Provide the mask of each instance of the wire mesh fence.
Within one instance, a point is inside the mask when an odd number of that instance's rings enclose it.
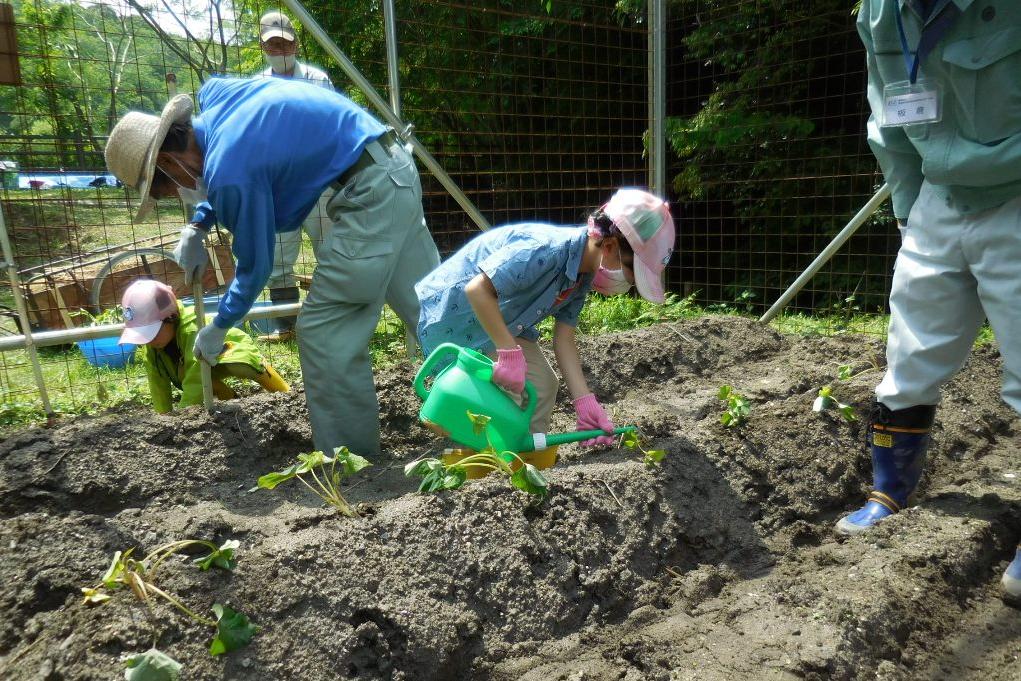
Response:
[[[258,41],[258,19],[266,10],[288,10],[272,3],[103,1],[73,5],[55,0],[31,0],[13,5],[22,83],[0,88],[0,160],[7,161],[2,201],[35,331],[75,327],[109,319],[125,286],[137,277],[152,276],[181,288],[180,272],[167,256],[188,213],[178,200],[162,200],[153,216],[133,221],[139,197],[106,171],[102,153],[108,131],[127,110],[157,112],[174,92],[193,93],[210,74],[257,76],[267,69]],[[491,2],[396,2],[403,112],[419,138],[493,224],[530,220],[577,224],[619,185],[645,185],[642,136],[647,118],[646,27],[608,2],[513,3]],[[80,411],[104,402],[113,391],[144,399],[144,384],[139,367],[95,368],[88,359],[89,347],[59,346],[40,350],[45,380],[57,411]],[[377,3],[306,4],[315,18],[379,91],[387,91],[384,16]],[[426,217],[444,255],[457,248],[478,230],[436,180],[423,172]],[[17,420],[22,409],[38,409],[25,351],[0,354],[5,419]],[[307,32],[298,26],[299,60],[325,69],[337,88],[365,106],[367,100]],[[221,292],[233,273],[225,239],[206,281],[207,295]],[[383,317],[374,345],[380,353],[401,345],[402,334],[395,316]],[[273,362],[293,379],[298,371],[293,345],[263,347]],[[5,334],[20,333],[9,284],[0,289]],[[295,270],[307,277],[315,267],[307,237]]]
[[[761,314],[881,184],[865,140],[864,57],[847,2],[757,4],[748,0],[674,0],[668,4],[667,144],[671,203],[679,229],[678,249],[667,271],[668,289],[712,310]],[[139,197],[107,172],[102,153],[109,130],[127,110],[158,112],[173,93],[194,93],[210,75],[267,76],[267,63],[259,45],[259,17],[268,10],[289,10],[271,2],[215,0],[104,0],[72,4],[56,0],[26,0],[12,5],[21,83],[0,86],[0,197],[36,331],[80,326],[110,318],[126,285],[138,277],[157,277],[183,290],[181,273],[168,255],[188,214],[179,200],[162,200],[153,215],[135,222]],[[636,1],[396,1],[401,113],[446,171],[493,225],[524,221],[578,224],[620,185],[648,186],[649,32],[645,3]],[[823,314],[829,328],[880,332],[898,233],[886,208],[873,217],[793,302],[792,312]],[[42,349],[44,377],[58,411],[82,411],[124,397],[146,399],[140,367],[96,368],[74,345]],[[303,5],[378,91],[388,92],[385,16],[379,4],[311,2]],[[474,223],[438,181],[423,170],[425,215],[443,256],[478,232]],[[24,350],[0,353],[1,422],[39,408]],[[305,28],[297,26],[298,60],[323,69],[337,88],[368,109],[370,102]],[[217,242],[204,286],[210,296],[222,292],[234,273],[227,233]],[[382,319],[372,349],[382,355],[403,345],[403,330],[393,314]],[[300,378],[293,344],[260,346],[288,379]],[[20,334],[8,282],[0,286],[0,333]],[[306,281],[315,268],[314,247],[306,235],[295,270]]]
[[[814,3],[757,3],[734,0],[685,0],[671,3],[667,138],[671,150],[672,187],[680,219],[678,288],[708,304],[760,313],[773,302],[883,183],[864,134],[868,112],[864,55],[849,3],[825,0]],[[899,235],[887,204],[857,233],[795,299],[787,312],[827,313],[832,326],[880,332]]]

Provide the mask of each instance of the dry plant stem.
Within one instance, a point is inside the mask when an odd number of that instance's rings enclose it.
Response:
[[[495,471],[503,469],[500,466],[492,463],[498,459],[494,454],[476,453],[456,462],[456,465],[467,467],[487,468]]]
[[[177,599],[150,583],[146,583],[146,589],[160,596],[165,599],[175,607],[196,621],[208,626],[216,627],[216,622],[212,620],[202,617],[190,609]]]
[[[333,486],[324,484],[316,474],[312,467],[309,471],[319,486],[318,490],[305,481],[300,475],[295,477],[299,480],[310,490],[330,505],[334,506],[340,513],[348,517],[355,517],[356,514],[350,506]],[[333,472],[331,466],[331,477]]]
[[[168,558],[182,549],[192,545],[199,545],[207,547],[212,551],[216,551],[218,547],[211,542],[200,540],[182,540],[177,542],[173,542],[156,548],[140,562],[144,564],[160,553],[165,552],[148,570],[151,576],[154,577],[159,566]]]
[[[618,505],[618,506],[623,507],[623,505],[610,486],[605,480],[601,479],[596,479],[602,483]]]

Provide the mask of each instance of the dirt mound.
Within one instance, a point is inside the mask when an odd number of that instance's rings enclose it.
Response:
[[[258,475],[287,465],[311,444],[302,393],[261,395],[224,405],[214,416],[195,408],[171,417],[125,411],[18,434],[0,445],[0,565],[5,616],[0,624],[0,675],[18,679],[113,679],[120,674],[119,656],[157,645],[183,663],[189,679],[505,679],[1018,678],[1021,614],[998,601],[995,583],[1021,532],[1018,439],[1013,413],[998,400],[999,360],[995,348],[981,348],[946,392],[918,505],[864,536],[839,543],[829,530],[838,516],[860,502],[871,478],[861,423],[810,411],[817,390],[828,383],[863,416],[879,373],[880,344],[860,337],[788,338],[744,318],[712,317],[581,340],[591,385],[621,422],[637,423],[655,447],[669,451],[661,467],[649,470],[626,451],[562,447],[562,461],[550,473],[551,495],[538,505],[498,480],[485,479],[441,495],[419,496],[400,470],[406,461],[444,445],[417,424],[410,364],[377,375],[387,456],[355,478],[345,493],[365,511],[352,521],[324,509],[300,485],[250,492]],[[155,623],[127,593],[98,608],[82,607],[79,587],[95,584],[114,551],[137,546],[139,551],[185,537],[242,541],[237,570],[201,573],[177,559],[162,568],[161,585],[203,609],[218,601],[244,610],[261,629],[249,647],[218,659],[207,655],[209,633],[160,605]],[[748,423],[731,430],[719,425],[718,387],[730,383],[753,403]],[[554,428],[574,427],[567,396],[562,394]],[[850,363],[860,375],[838,383],[837,367]]]

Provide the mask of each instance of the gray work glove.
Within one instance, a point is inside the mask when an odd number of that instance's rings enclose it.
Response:
[[[180,267],[184,270],[185,278],[185,284],[189,286],[195,281],[201,281],[208,263],[208,253],[204,242],[209,232],[196,224],[188,224],[182,228],[180,240],[173,252],[174,258]]]
[[[193,349],[193,353],[196,360],[205,361],[211,366],[216,366],[219,356],[224,350],[227,329],[222,329],[211,321],[199,331],[196,337]]]

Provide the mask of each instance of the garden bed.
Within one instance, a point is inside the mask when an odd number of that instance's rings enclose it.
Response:
[[[128,408],[13,435],[0,446],[0,603],[0,677],[53,680],[117,679],[123,656],[157,645],[184,665],[186,679],[621,679],[1016,679],[1021,677],[1021,612],[1000,602],[997,581],[1021,533],[1021,442],[1013,412],[999,401],[999,359],[995,346],[981,347],[946,391],[918,504],[863,537],[840,541],[830,531],[836,519],[861,501],[871,481],[861,421],[847,422],[836,412],[813,413],[810,405],[823,384],[864,416],[882,357],[882,344],[860,336],[788,337],[740,317],[708,317],[628,332],[582,338],[582,356],[593,388],[622,423],[637,423],[652,446],[669,452],[659,468],[647,469],[631,452],[564,447],[562,461],[549,473],[550,495],[538,505],[499,479],[470,482],[459,490],[425,497],[402,473],[404,463],[443,445],[417,423],[410,364],[377,373],[387,454],[344,488],[364,514],[352,521],[326,509],[300,485],[250,492],[260,474],[283,468],[312,445],[302,392],[247,397],[208,415],[197,408],[164,417]],[[183,561],[169,560],[160,583],[206,612],[214,600],[244,611],[259,628],[250,646],[216,659],[208,654],[209,632],[159,604],[157,621],[126,591],[99,607],[83,606],[80,587],[95,585],[114,551],[189,538],[241,541],[236,570],[199,572]],[[721,426],[718,388],[729,383],[752,403],[748,422],[733,429]],[[554,429],[573,428],[567,395],[562,394]],[[850,364],[858,376],[838,382],[838,366]]]

